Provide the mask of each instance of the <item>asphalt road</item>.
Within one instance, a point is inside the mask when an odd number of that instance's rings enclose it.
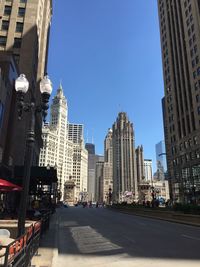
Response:
[[[53,258],[53,267],[87,267],[108,267],[128,266],[141,267],[145,266],[161,267],[196,266],[200,267],[200,228],[191,226],[136,216],[121,213],[103,208],[93,208],[72,207],[57,209],[57,232],[56,236],[58,249]]]

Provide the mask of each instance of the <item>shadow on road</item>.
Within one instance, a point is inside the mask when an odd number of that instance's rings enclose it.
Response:
[[[200,243],[200,228],[141,217],[115,212],[102,208],[76,208],[72,207],[67,209],[62,208],[57,210],[56,216],[58,220],[57,230],[51,227],[50,231],[54,231],[56,235],[58,250],[59,254],[108,256],[125,254],[130,257],[141,258],[175,259],[190,260],[200,260],[200,255],[199,251]],[[43,242],[43,246],[50,247],[55,245],[51,242],[47,243]]]

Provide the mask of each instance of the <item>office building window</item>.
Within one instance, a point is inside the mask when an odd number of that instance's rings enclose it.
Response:
[[[14,48],[20,48],[21,47],[21,43],[22,39],[20,38],[14,38]]]
[[[2,23],[1,30],[6,31],[8,30],[9,26],[9,21],[3,20]]]
[[[9,16],[11,13],[12,7],[10,6],[5,6],[4,11],[4,15]]]
[[[6,46],[7,38],[6,36],[0,36],[0,46]]]
[[[18,16],[20,17],[24,17],[25,13],[25,8],[19,8],[18,11]]]
[[[16,32],[23,32],[23,23],[19,22],[17,22],[16,25]]]

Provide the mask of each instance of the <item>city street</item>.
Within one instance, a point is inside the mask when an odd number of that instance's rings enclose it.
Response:
[[[64,266],[71,267],[110,266],[108,267],[128,266],[157,266],[162,267],[169,266],[173,267],[184,266],[200,266],[200,255],[199,251],[200,243],[200,228],[141,217],[125,214],[103,208],[93,208],[72,207],[68,208],[62,208],[58,209],[56,214],[57,222],[56,245],[57,249],[53,257],[53,267]]]

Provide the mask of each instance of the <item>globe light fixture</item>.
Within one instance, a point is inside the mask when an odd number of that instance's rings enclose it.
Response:
[[[24,169],[22,185],[22,191],[21,195],[19,211],[18,216],[18,236],[24,235],[25,231],[26,212],[28,200],[29,192],[29,188],[31,172],[31,168],[33,161],[33,154],[35,142],[35,118],[37,114],[41,114],[44,121],[46,117],[48,108],[49,108],[48,104],[51,92],[52,92],[52,84],[47,75],[42,79],[40,83],[41,101],[38,103],[34,102],[37,101],[32,97],[30,102],[24,102],[24,98],[29,88],[29,83],[24,74],[22,74],[15,80],[15,88],[17,95],[18,117],[20,119],[22,119],[23,112],[30,112],[29,121],[29,127],[27,131],[26,147],[24,163]]]
[[[28,91],[29,87],[29,83],[24,74],[22,74],[16,79],[15,84],[15,90],[18,92],[24,93],[24,94]]]

